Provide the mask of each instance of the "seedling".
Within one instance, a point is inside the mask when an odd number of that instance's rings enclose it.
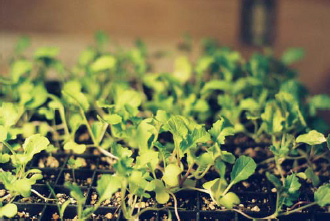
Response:
[[[302,49],[290,49],[278,60],[268,49],[263,53],[258,53],[245,60],[238,51],[219,46],[212,40],[203,41],[202,54],[194,61],[190,59],[192,39],[187,36],[184,45],[185,53],[174,57],[173,71],[169,73],[154,73],[146,46],[140,39],[129,51],[118,47],[109,50],[109,39],[102,31],[95,35],[96,43],[82,52],[75,67],[66,68],[58,58],[59,49],[55,47],[43,47],[36,50],[32,58],[27,57],[25,51],[30,41],[23,37],[19,42],[10,63],[9,76],[1,77],[0,138],[1,146],[0,163],[13,168],[10,172],[1,168],[0,179],[9,193],[0,199],[0,216],[13,217],[18,212],[13,200],[19,196],[28,197],[32,192],[47,201],[57,199],[47,199],[31,187],[43,177],[39,169],[26,169],[35,155],[43,151],[49,154],[58,151],[71,155],[84,154],[92,148],[101,154],[94,157],[108,157],[111,161],[111,174],[102,174],[97,183],[98,202],[85,208],[86,197],[76,183],[75,170],[81,167],[80,161],[69,157],[67,164],[72,170],[74,182],[64,184],[70,190],[70,194],[77,202],[77,219],[86,219],[114,195],[121,195],[119,208],[126,219],[138,219],[145,211],[174,209],[176,218],[180,220],[178,192],[186,190],[197,191],[208,194],[214,203],[221,208],[237,212],[248,218],[255,218],[236,207],[242,201],[232,187],[254,175],[257,166],[256,155],[244,156],[241,143],[236,143],[241,136],[248,145],[251,141],[257,146],[261,143],[270,145],[262,149],[268,157],[258,165],[268,164],[266,176],[276,190],[276,207],[274,213],[263,218],[273,218],[294,213],[315,205],[329,206],[329,183],[323,183],[316,165],[321,160],[328,162],[330,137],[323,136],[330,128],[317,115],[318,110],[330,109],[330,98],[326,95],[309,96],[306,88],[295,78],[295,71],[288,66],[303,56]],[[297,201],[304,181],[310,182],[314,188],[314,202]],[[57,93],[46,90],[47,72],[52,69],[56,71],[59,80]],[[60,218],[65,220],[64,214],[70,201],[61,204],[57,203]],[[207,182],[201,183],[210,172],[216,172],[216,176]],[[156,203],[146,207],[140,206],[153,197]],[[285,169],[284,162],[291,166],[289,170]],[[53,187],[49,186],[54,197]],[[172,199],[174,205],[168,206]]]

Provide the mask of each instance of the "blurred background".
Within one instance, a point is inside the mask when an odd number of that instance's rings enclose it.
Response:
[[[13,51],[13,47],[19,36],[26,35],[31,37],[32,49],[41,46],[58,46],[61,50],[60,57],[69,65],[77,61],[78,54],[87,46],[93,42],[94,33],[98,30],[102,30],[109,34],[113,42],[117,42],[125,47],[132,45],[135,39],[139,37],[144,40],[150,50],[173,50],[184,34],[189,33],[196,46],[203,37],[211,37],[218,40],[221,44],[229,46],[240,51],[246,56],[257,50],[267,46],[273,48],[276,54],[280,55],[284,50],[290,47],[300,47],[305,49],[305,58],[294,66],[300,73],[299,78],[304,82],[312,93],[330,93],[330,0],[183,0],[168,0],[164,1],[150,0],[95,0],[91,1],[71,0],[28,0],[0,0],[1,4],[0,19],[0,74],[6,73],[8,60]],[[171,70],[172,63],[160,63],[158,69],[166,71]]]

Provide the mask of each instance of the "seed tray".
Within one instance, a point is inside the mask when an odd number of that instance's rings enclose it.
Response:
[[[43,175],[52,176],[49,183],[53,188],[56,194],[61,193],[69,196],[69,189],[63,186],[64,182],[64,177],[66,173],[72,174],[72,169],[68,169],[68,159],[80,157],[87,159],[94,157],[94,162],[97,169],[75,169],[74,171],[76,178],[82,179],[91,179],[86,185],[81,185],[82,190],[86,196],[85,208],[90,207],[90,203],[91,194],[96,191],[97,179],[103,174],[112,174],[114,171],[99,169],[100,160],[91,154],[84,154],[80,155],[59,153],[60,154],[52,154],[53,157],[64,159],[62,164],[55,168],[42,168]],[[242,184],[237,184],[233,186],[233,191],[237,193],[242,201],[251,204],[253,199],[260,204],[267,204],[268,210],[261,208],[260,212],[247,211],[242,209],[246,214],[256,217],[264,217],[271,214],[275,209],[276,194],[271,192],[272,186],[263,175],[255,174],[246,181],[250,182],[256,180],[256,184],[252,183],[250,187],[246,187]],[[248,220],[243,216],[237,212],[227,211],[222,208],[216,208],[213,210],[207,210],[203,209],[203,198],[206,194],[195,192],[192,194],[187,194],[182,191],[175,194],[179,199],[180,195],[185,199],[188,199],[193,206],[187,206],[187,208],[179,207],[178,212],[181,219],[186,220]],[[35,203],[20,203],[21,198],[17,198],[14,203],[18,205],[18,209],[22,211],[28,212],[34,216],[37,216],[36,220],[51,220],[53,214],[58,213],[57,207],[53,201],[46,201],[42,200]],[[301,220],[325,220],[330,218],[330,214],[322,210],[316,206],[302,212],[294,213],[289,216],[279,217],[280,220],[298,219]],[[173,220],[176,220],[175,212],[171,204],[167,210],[149,211],[141,215],[140,220],[162,220],[171,214]],[[112,220],[123,220],[123,215],[119,208],[100,206],[93,216],[92,220],[105,219],[105,215],[112,213]],[[45,184],[40,182],[32,187],[47,198],[54,198]],[[68,219],[72,219],[76,216],[77,206],[72,202],[67,208],[65,212],[64,217]],[[42,153],[35,157],[29,167],[30,169],[34,168],[38,168],[38,159],[49,156],[48,154]],[[309,195],[301,190],[301,199],[308,200],[312,200]],[[214,179],[216,175],[211,173],[206,176],[206,179]],[[264,185],[264,189],[257,188]],[[113,216],[116,212],[117,217]],[[31,196],[35,196],[32,192]]]

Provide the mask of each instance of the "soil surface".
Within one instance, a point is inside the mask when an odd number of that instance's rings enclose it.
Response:
[[[38,167],[41,168],[56,168],[60,167],[64,164],[65,160],[65,157],[60,157],[48,156],[44,156],[46,157],[41,157],[38,162]]]

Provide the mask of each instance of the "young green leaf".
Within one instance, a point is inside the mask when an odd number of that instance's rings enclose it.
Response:
[[[194,128],[192,132],[188,134],[187,135],[180,143],[180,149],[184,152],[191,147],[193,147],[198,143],[202,143],[206,142],[210,140],[210,134],[206,132],[205,128],[203,127],[199,128]]]
[[[305,173],[307,177],[307,178],[311,180],[314,187],[318,186],[320,184],[320,180],[318,176],[316,175],[311,167],[308,167],[305,171]]]
[[[235,184],[250,177],[255,171],[257,165],[251,157],[244,156],[240,156],[236,161],[233,167],[231,174],[231,184]]]
[[[154,137],[157,132],[156,128],[152,125],[152,121],[154,121],[150,118],[148,118],[143,120],[139,123],[136,133],[136,137],[135,139],[137,142],[138,147],[141,152],[147,151],[147,150],[151,148],[149,141],[151,138],[151,143],[154,142]]]
[[[274,103],[276,102],[271,101],[266,104],[265,110],[263,114],[261,114],[261,117],[263,121],[262,126],[264,129],[266,133],[271,134],[278,133],[282,131],[283,127],[283,123],[285,120],[285,119],[282,115],[282,113],[278,106]]]
[[[235,162],[235,156],[231,153],[227,151],[221,151],[221,153],[220,158],[225,162],[232,164]]]
[[[31,185],[35,184],[36,179],[33,179],[31,180],[27,178],[23,178],[15,181],[8,186],[6,186],[7,189],[11,191],[16,192],[24,197],[29,197],[31,193]],[[40,178],[40,177],[41,176],[37,177]]]
[[[179,183],[178,175],[181,174],[182,170],[180,167],[175,164],[169,164],[165,169],[164,173],[162,178],[167,185],[171,187],[174,187],[178,185]]]
[[[209,132],[211,136],[213,141],[218,143],[220,145],[225,143],[225,138],[228,136],[234,135],[235,131],[235,130],[230,123],[226,118],[222,118],[216,122],[212,125],[212,128],[207,132]]]
[[[266,172],[266,176],[269,181],[274,185],[276,189],[280,189],[282,186],[282,184],[280,180],[274,175],[268,172]]]
[[[190,63],[187,57],[182,56],[177,58],[176,57],[174,71],[173,73],[174,77],[182,83],[186,83],[190,78],[192,73],[192,68]]]
[[[38,153],[42,151],[42,150],[46,150],[50,142],[49,141],[46,137],[44,137],[39,134],[36,134],[31,136],[26,139],[23,145],[23,148],[28,159],[32,159],[33,156]]]
[[[27,48],[30,46],[30,41],[29,37],[25,36],[22,36],[18,41],[15,47],[15,53],[20,54]]]
[[[219,174],[220,176],[220,178],[225,178],[226,166],[226,165],[222,160],[221,158],[217,158],[214,165],[215,167],[215,168]]]
[[[330,205],[330,184],[327,184],[320,186],[314,194],[314,198],[315,202],[316,202],[322,207],[329,205]]]
[[[89,102],[85,94],[81,92],[82,87],[80,83],[81,82],[75,81],[68,81],[70,82],[66,82],[63,87],[62,93],[67,101],[68,102],[75,105],[80,107],[84,110],[88,110],[89,106]]]
[[[14,63],[13,64],[11,68],[11,74],[13,83],[17,83],[22,75],[31,71],[33,67],[33,65],[30,61],[24,60],[19,60]]]
[[[137,168],[142,168],[147,166],[148,165],[152,171],[156,171],[155,170],[159,162],[159,154],[158,152],[151,149],[149,150],[147,150],[139,155],[137,158],[136,164]]]
[[[93,63],[92,63],[90,67],[93,72],[99,72],[112,69],[115,67],[116,63],[116,58],[112,56],[108,55],[105,55],[99,58]]]
[[[0,153],[0,163],[5,163],[9,162],[10,158],[10,155],[5,153],[4,154]]]
[[[56,47],[41,47],[37,49],[34,54],[34,58],[37,59],[41,59],[45,58],[54,59],[59,53],[59,49]]]
[[[0,142],[6,141],[8,134],[7,129],[2,125],[0,125]]]
[[[66,143],[65,144],[63,148],[66,150],[71,150],[75,153],[77,154],[81,154],[85,152],[86,148],[86,145],[84,144],[78,144],[73,141],[70,141]]]
[[[214,80],[207,82],[201,90],[201,94],[204,95],[208,94],[210,92],[215,91],[213,90],[230,91],[232,88],[232,84],[229,82],[222,80]]]
[[[125,108],[125,106],[130,106],[136,108],[141,105],[142,100],[141,96],[137,91],[133,90],[124,90],[126,91],[117,92],[114,98],[117,110],[123,108]]]
[[[285,187],[289,194],[290,193],[294,193],[298,191],[301,185],[299,182],[299,179],[295,176],[297,175],[293,174],[288,176],[285,178],[284,188]]]
[[[18,106],[13,104],[14,103],[9,103],[3,102],[1,107],[0,108],[0,124],[6,127],[7,128],[13,126],[17,122],[20,115],[19,114],[19,110]],[[7,132],[8,134],[8,131]]]
[[[85,66],[92,62],[94,59],[96,55],[96,51],[92,49],[88,49],[84,51],[80,54],[79,59],[78,61],[80,65]]]
[[[281,59],[283,63],[287,64],[291,64],[302,59],[304,56],[304,50],[301,48],[290,48],[283,54]]]
[[[76,201],[77,199],[77,204],[81,204],[80,205],[84,203],[85,199],[85,198],[81,190],[78,185],[74,183],[66,182],[64,186],[70,189],[70,193],[71,197],[73,197]]]
[[[5,217],[11,218],[15,216],[17,213],[17,207],[16,205],[12,203],[9,203],[5,205],[0,207],[0,218]]]
[[[299,143],[306,143],[310,145],[316,145],[321,144],[325,142],[326,142],[326,140],[325,136],[321,133],[320,133],[315,130],[311,130],[306,134],[301,135],[296,138],[296,142]]]
[[[101,202],[107,199],[110,199],[113,194],[118,191],[121,186],[121,178],[117,176],[105,174],[101,176],[101,177],[97,182],[97,186],[96,188],[98,193],[100,197],[100,200]]]
[[[160,204],[164,204],[168,202],[170,197],[169,193],[167,192],[165,187],[162,181],[157,179],[153,181],[155,182],[155,189],[156,190],[154,190],[156,194],[156,201]]]
[[[330,108],[330,96],[329,96],[325,94],[319,94],[321,95],[317,95],[313,96],[309,102],[309,110],[311,115],[314,116],[317,114],[317,110],[329,110]]]
[[[106,115],[104,118],[105,121],[111,125],[113,125],[118,124],[122,122],[122,117],[120,115],[116,114],[109,114],[111,115]]]
[[[219,199],[218,204],[225,206],[228,209],[232,209],[234,205],[236,205],[240,204],[240,200],[238,196],[234,193],[232,192],[228,192],[228,193],[223,196],[223,197]]]

